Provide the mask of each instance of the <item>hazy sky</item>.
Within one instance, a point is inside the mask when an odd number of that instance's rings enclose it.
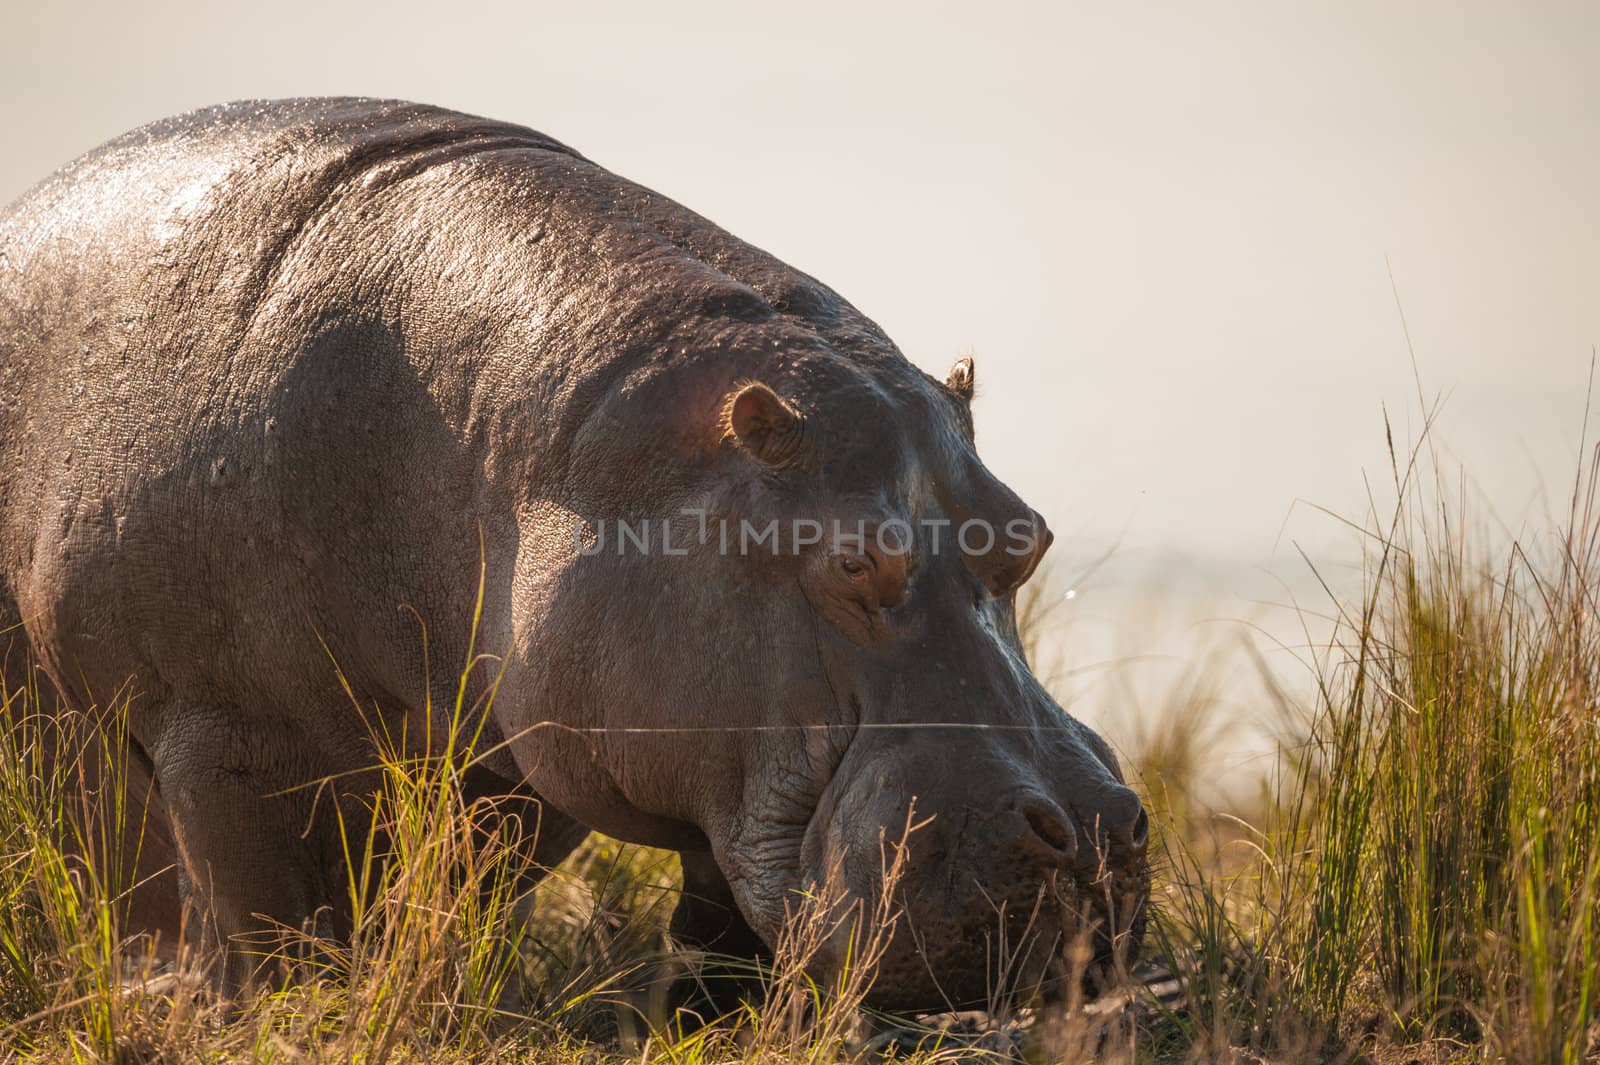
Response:
[[[8,148],[0,154],[0,198],[8,199],[64,161],[125,129],[170,113],[232,98],[340,93],[406,97],[522,122],[561,138],[604,165],[670,195],[832,285],[884,326],[914,361],[939,374],[961,352],[978,358],[980,443],[992,466],[1052,519],[1066,565],[1121,539],[1125,552],[1228,575],[1268,559],[1295,498],[1359,512],[1362,469],[1382,469],[1381,403],[1396,412],[1401,437],[1416,420],[1415,390],[1386,258],[1409,323],[1426,391],[1448,394],[1442,437],[1512,523],[1541,483],[1565,483],[1577,443],[1591,352],[1600,334],[1600,8],[1593,4],[1248,3],[662,4],[183,2],[84,4],[5,0],[0,72]],[[1304,513],[1290,521],[1289,535],[1315,547],[1335,533],[1329,522]]]

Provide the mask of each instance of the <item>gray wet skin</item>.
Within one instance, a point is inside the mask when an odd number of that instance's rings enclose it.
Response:
[[[681,207],[524,128],[406,103],[333,99],[232,104],[145,126],[66,166],[0,215],[0,630],[17,621],[48,676],[80,705],[132,692],[130,761],[160,789],[151,811],[181,853],[184,876],[158,878],[145,894],[184,879],[215,943],[259,929],[265,919],[339,932],[349,913],[330,805],[293,786],[336,774],[345,815],[359,819],[374,749],[327,656],[394,735],[441,736],[467,646],[482,552],[487,571],[479,648],[507,655],[487,737],[510,740],[473,773],[475,792],[516,795],[540,825],[538,859],[555,863],[589,831],[682,852],[690,893],[674,922],[684,939],[750,952],[774,941],[786,909],[840,851],[850,891],[874,897],[880,878],[879,830],[897,835],[912,801],[921,819],[900,898],[906,914],[870,999],[885,1008],[940,1008],[986,997],[1004,903],[1011,946],[1053,956],[1089,914],[1138,936],[1146,888],[1145,817],[1105,744],[1051,701],[1020,655],[1012,601],[1050,543],[1044,521],[981,464],[972,441],[970,364],[942,383],[914,368],[874,324],[829,289]],[[908,554],[829,543],[723,552],[685,507],[725,521],[903,522],[916,532]],[[573,526],[618,520],[674,518],[673,550],[579,553]],[[993,550],[955,551],[942,521],[985,521],[1000,533]],[[225,980],[249,980],[251,958],[232,950]],[[912,722],[1001,728],[882,728]]]

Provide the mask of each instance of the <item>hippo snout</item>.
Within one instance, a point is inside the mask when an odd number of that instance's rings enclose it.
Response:
[[[1099,970],[1136,957],[1147,895],[1149,818],[1136,793],[1095,762],[1079,761],[1070,775],[1024,771],[1006,786],[987,792],[968,783],[1001,776],[999,768],[945,780],[944,790],[926,786],[933,775],[905,770],[859,779],[830,819],[829,846],[843,856],[853,892],[864,898],[874,897],[879,852],[877,825],[904,824],[908,792],[913,795],[920,826],[908,839],[909,860],[895,894],[901,919],[871,996],[874,1005],[889,1009],[924,1009],[983,1004],[1000,990],[1025,996],[1083,975],[1072,970],[1075,944],[1086,943]],[[910,792],[910,780],[926,782],[920,792]]]

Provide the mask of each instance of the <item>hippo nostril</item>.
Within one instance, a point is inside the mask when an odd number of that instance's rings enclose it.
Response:
[[[1149,833],[1149,820],[1146,812],[1141,804],[1140,809],[1131,834],[1130,844],[1133,848],[1141,850],[1147,845]]]
[[[1104,799],[1100,815],[1102,830],[1115,850],[1136,855],[1142,853],[1148,841],[1149,829],[1149,817],[1134,791],[1125,787],[1119,786]]]
[[[1031,801],[1025,804],[1022,811],[1031,829],[1046,844],[1069,860],[1076,855],[1076,833],[1063,814],[1044,802]]]

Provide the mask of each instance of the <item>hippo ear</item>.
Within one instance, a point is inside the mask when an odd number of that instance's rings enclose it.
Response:
[[[799,457],[804,433],[804,418],[799,412],[769,387],[759,382],[752,382],[740,388],[730,396],[724,408],[723,419],[725,438],[731,438],[744,450],[764,463],[776,466],[791,464]]]
[[[970,404],[975,393],[975,367],[973,359],[969,356],[963,356],[956,361],[949,372],[945,383],[947,388],[963,401]]]

